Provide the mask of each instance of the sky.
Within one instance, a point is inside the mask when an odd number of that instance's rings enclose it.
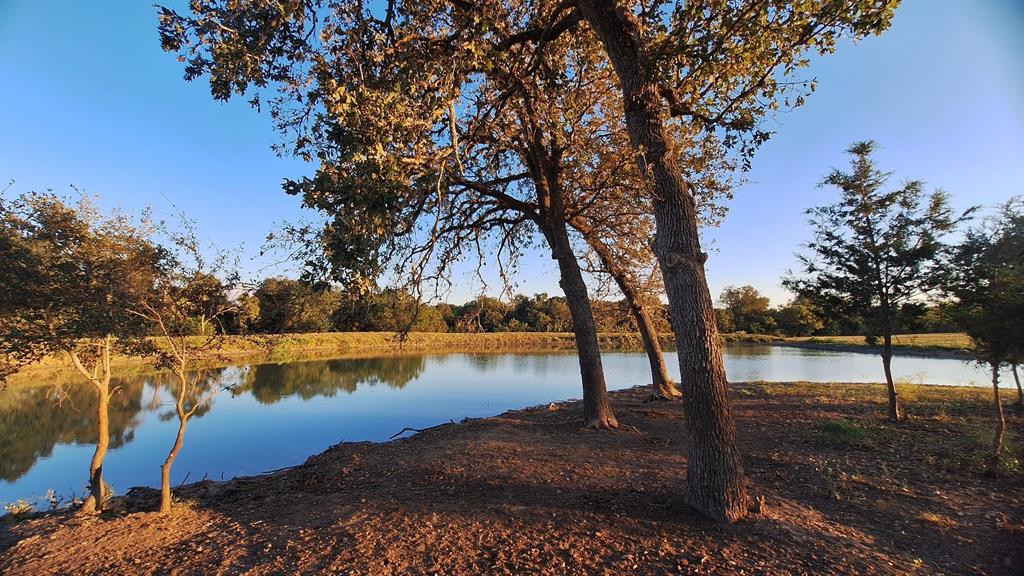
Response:
[[[67,191],[72,184],[100,197],[101,205],[134,211],[151,206],[157,214],[185,213],[198,222],[199,235],[220,247],[244,246],[249,276],[288,272],[256,256],[267,233],[280,223],[304,218],[299,199],[282,193],[281,180],[312,174],[314,166],[274,155],[270,148],[276,140],[269,117],[250,108],[244,101],[214,102],[205,81],[184,82],[180,63],[160,49],[151,2],[81,2],[0,0],[0,190],[13,180],[7,194],[48,189]],[[774,137],[758,151],[745,185],[738,188],[723,226],[705,232],[712,252],[706,266],[713,296],[729,285],[752,285],[780,305],[790,298],[779,283],[786,270],[797,267],[794,255],[811,236],[803,210],[835,200],[838,191],[816,186],[831,169],[849,165],[844,151],[853,142],[872,138],[882,146],[876,157],[881,168],[894,172],[893,185],[913,178],[951,193],[954,207],[991,206],[1024,192],[1024,4],[1011,0],[909,0],[898,9],[892,27],[880,37],[841,43],[836,54],[814,59],[806,74],[818,80],[818,88],[803,107],[768,120]],[[523,261],[516,281],[519,292],[558,294],[557,268],[546,254],[532,253]],[[472,298],[482,287],[465,266],[447,300],[457,303]]]

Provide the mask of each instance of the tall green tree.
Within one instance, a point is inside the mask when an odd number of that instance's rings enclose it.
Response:
[[[262,280],[252,294],[257,304],[258,315],[252,326],[259,332],[276,334],[312,332],[326,332],[332,328],[332,318],[340,306],[342,298],[335,290],[329,287],[317,287],[307,282],[286,278],[273,277]]]
[[[751,333],[769,333],[775,329],[775,323],[770,311],[770,300],[762,295],[751,285],[739,287],[729,286],[724,289],[719,298],[720,303],[728,314],[735,330]]]
[[[806,245],[807,253],[798,256],[804,270],[800,276],[791,274],[782,282],[787,288],[817,303],[822,310],[839,312],[865,318],[873,332],[882,336],[881,355],[888,393],[888,416],[891,421],[901,420],[903,413],[891,372],[893,350],[892,338],[898,327],[896,321],[900,306],[924,297],[938,288],[942,283],[944,246],[940,240],[968,215],[956,217],[949,206],[947,195],[939,190],[926,195],[922,181],[910,181],[895,189],[885,190],[891,174],[880,170],[870,156],[878,147],[873,141],[854,143],[847,151],[853,157],[850,171],[833,170],[820,185],[839,188],[840,196],[835,203],[807,210],[815,237]]]
[[[150,328],[130,311],[151,290],[163,267],[166,253],[149,239],[153,228],[147,220],[137,221],[122,213],[102,215],[93,200],[81,194],[76,204],[52,193],[25,193],[15,198],[0,197],[0,283],[5,289],[0,308],[0,381],[24,366],[53,355],[65,355],[77,373],[87,381],[95,393],[97,442],[88,470],[89,495],[81,508],[84,513],[102,509],[111,493],[103,478],[103,467],[110,440],[110,400],[119,390],[111,387],[111,355],[145,355],[151,352],[151,344],[144,338]]]
[[[165,47],[183,53],[189,78],[208,73],[215,96],[221,99],[276,80],[280,96],[274,112],[290,135],[297,130],[294,151],[320,160],[317,177],[292,183],[288,188],[328,217],[319,239],[333,277],[347,284],[392,268],[416,287],[446,283],[451,264],[475,252],[479,263],[496,264],[506,279],[523,249],[534,241],[546,247],[557,264],[576,338],[584,395],[586,425],[600,429],[617,425],[608,399],[592,307],[575,249],[575,235],[597,234],[594,219],[585,217],[599,197],[616,197],[601,207],[603,214],[644,203],[647,197],[633,193],[638,172],[614,107],[613,76],[594,50],[594,39],[551,35],[542,51],[535,50],[536,35],[528,4],[499,3],[474,10],[434,3],[389,3],[385,13],[376,13],[355,2],[334,3],[317,11],[302,3],[289,3],[280,11],[264,10],[262,6],[201,1],[186,18],[164,10],[160,27]],[[632,221],[650,221],[649,210],[632,209]]]
[[[812,302],[805,298],[797,297],[784,305],[779,307],[772,312],[776,325],[781,332],[788,336],[805,336],[813,334],[824,327],[824,323]]]
[[[971,338],[976,359],[990,368],[996,421],[992,457],[989,466],[990,473],[998,473],[1000,465],[1005,424],[999,386],[999,373],[1002,366],[1012,366],[1018,387],[1018,403],[1024,397],[1016,370],[1016,365],[1024,355],[1024,240],[1024,201],[1018,197],[1004,204],[997,214],[982,225],[969,231],[964,240],[955,250],[946,287],[947,292],[957,300],[954,316]]]

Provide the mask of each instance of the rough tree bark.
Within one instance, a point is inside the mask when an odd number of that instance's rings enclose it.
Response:
[[[993,395],[996,412],[996,424],[995,435],[993,443],[993,453],[987,471],[989,474],[994,476],[999,474],[1003,439],[1005,428],[1005,418],[1002,406],[999,387],[999,363],[994,361],[991,365],[992,377]]]
[[[661,100],[657,84],[649,75],[651,70],[645,58],[639,27],[630,12],[618,9],[614,0],[577,0],[577,6],[604,46],[620,81],[623,96],[626,125],[643,171],[653,182],[656,234],[654,249],[665,283],[677,345],[682,380],[687,386],[684,403],[687,444],[687,464],[686,497],[689,505],[706,517],[724,521],[737,521],[747,514],[749,505],[745,477],[737,445],[721,346],[704,269],[705,254],[700,248],[695,200],[681,174],[675,151],[665,131]]]
[[[586,428],[609,429],[619,427],[608,396],[601,358],[596,327],[588,292],[579,264],[573,252],[565,222],[561,217],[551,217],[547,223],[548,234],[553,256],[558,263],[560,274],[559,283],[563,290],[572,319],[583,385],[584,418]]]
[[[668,399],[679,398],[682,394],[670,378],[658,338],[658,333],[648,309],[643,303],[633,281],[617,262],[606,245],[592,233],[582,231],[587,242],[599,257],[605,270],[612,276],[624,297],[637,326],[650,364],[652,377],[652,394],[657,398]]]

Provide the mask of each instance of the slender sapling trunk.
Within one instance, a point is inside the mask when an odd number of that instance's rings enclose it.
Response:
[[[185,397],[188,386],[187,376],[182,369],[177,375],[179,382],[179,388],[175,404],[175,408],[179,424],[174,443],[164,462],[161,466],[161,497],[159,513],[163,514],[170,513],[172,506],[171,477],[172,466],[182,448],[189,414],[184,407]]]
[[[882,360],[888,395],[888,419],[893,422],[897,422],[903,419],[904,415],[895,386],[891,369],[891,362],[893,353],[892,338],[891,333],[887,330],[883,337]]]
[[[108,336],[98,345],[100,349],[99,359],[91,372],[85,367],[74,350],[68,350],[67,353],[77,370],[89,380],[95,389],[97,397],[97,410],[96,414],[97,430],[97,441],[93,455],[90,461],[89,478],[89,494],[83,502],[80,512],[89,513],[103,510],[107,502],[109,490],[103,479],[103,466],[110,442],[109,421],[110,379],[111,381],[110,356],[112,337]]]
[[[648,309],[643,303],[634,284],[625,271],[615,260],[607,246],[590,231],[584,234],[588,243],[598,256],[605,270],[612,276],[623,295],[639,331],[650,364],[652,379],[652,393],[655,398],[672,399],[683,395],[672,381],[668,373],[655,326]]]
[[[1017,404],[1018,407],[1024,406],[1024,389],[1022,389],[1021,381],[1018,370],[1018,364],[1015,362],[1011,364],[1012,374],[1013,374],[1018,393],[1018,397]]]
[[[993,442],[993,453],[988,468],[988,473],[992,475],[998,475],[1001,462],[1002,445],[1005,427],[1005,419],[1001,401],[999,386],[999,362],[991,363],[993,393],[993,398],[996,411],[996,423],[995,434]]]

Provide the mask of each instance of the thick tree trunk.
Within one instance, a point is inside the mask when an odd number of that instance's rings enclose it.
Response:
[[[1005,429],[1005,419],[1001,401],[999,386],[999,363],[992,363],[991,368],[992,374],[993,397],[996,410],[996,423],[995,434],[993,444],[993,453],[988,468],[988,473],[992,475],[998,475],[1000,468],[1003,438]]]
[[[665,283],[677,344],[682,382],[686,383],[685,404],[687,437],[687,473],[686,495],[689,504],[703,515],[717,520],[736,521],[748,513],[748,501],[745,478],[737,445],[721,346],[704,269],[705,255],[700,248],[695,201],[683,179],[671,141],[665,133],[660,94],[644,56],[639,27],[627,9],[619,10],[614,0],[577,0],[578,7],[605,47],[622,86],[626,123],[632,144],[637,148],[641,169],[653,180],[654,208],[657,229],[654,247]]]
[[[549,236],[553,255],[558,263],[560,274],[560,285],[563,289],[572,318],[582,379],[585,427],[600,429],[618,428],[618,424],[608,397],[601,359],[596,326],[587,289],[577,260],[573,252],[564,220],[553,217],[549,225]]]
[[[895,386],[891,371],[892,349],[892,335],[887,331],[883,336],[882,360],[888,394],[888,419],[893,422],[897,422],[904,418],[903,412]]]
[[[1018,393],[1017,407],[1024,406],[1024,389],[1022,389],[1021,381],[1019,375],[1018,368],[1018,364],[1015,362],[1011,364],[1011,367]]]
[[[654,323],[647,308],[642,302],[639,294],[633,282],[625,271],[615,260],[608,247],[598,238],[594,234],[581,231],[591,247],[599,257],[604,268],[614,279],[625,299],[639,331],[650,364],[652,377],[652,392],[655,397],[667,399],[678,398],[682,395],[669,376]]]
[[[171,476],[172,467],[175,460],[182,448],[189,414],[184,409],[184,402],[187,389],[187,379],[185,374],[178,375],[179,387],[176,403],[176,411],[179,423],[175,441],[165,461],[161,466],[161,499],[159,513],[164,514],[169,513],[172,507]]]

